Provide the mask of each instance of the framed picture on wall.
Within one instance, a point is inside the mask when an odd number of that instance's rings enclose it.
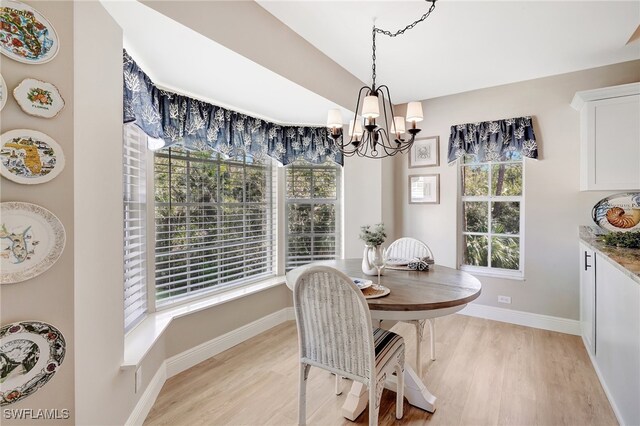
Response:
[[[439,136],[431,136],[423,138],[416,139],[409,153],[409,168],[427,167],[434,166],[439,166]]]
[[[439,204],[439,174],[431,174],[427,175],[409,175],[409,204]]]

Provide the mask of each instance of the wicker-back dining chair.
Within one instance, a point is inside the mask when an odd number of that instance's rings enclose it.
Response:
[[[390,331],[372,328],[371,317],[367,302],[362,293],[349,277],[336,269],[326,266],[306,266],[297,278],[293,289],[295,314],[297,323],[300,357],[299,424],[303,426],[306,422],[306,384],[310,367],[317,367],[364,384],[369,388],[369,425],[377,425],[380,400],[386,379],[395,373],[397,377],[396,418],[401,420],[403,413],[404,383],[403,379],[405,346],[402,337]]]
[[[408,237],[403,237],[393,242],[386,251],[386,259],[405,259],[424,258],[428,257],[433,260],[433,254],[429,247],[422,241]],[[422,369],[420,343],[423,339],[425,325],[425,320],[415,320],[416,321],[407,321],[415,326],[416,332],[417,347],[416,368],[417,374],[422,377]],[[435,318],[426,320],[429,325],[430,333],[430,340],[431,360],[436,360],[435,341]]]

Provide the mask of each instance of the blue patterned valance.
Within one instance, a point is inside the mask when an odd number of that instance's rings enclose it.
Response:
[[[451,126],[448,150],[448,161],[452,162],[465,155],[472,162],[503,161],[519,159],[525,157],[537,159],[538,155],[538,149],[531,116],[493,121],[463,124]]]
[[[179,145],[192,150],[212,150],[230,157],[250,155],[257,161],[269,156],[286,165],[297,160],[304,160],[316,164],[331,160],[343,166],[343,157],[329,137],[326,127],[294,126],[286,126],[269,122],[191,98],[157,88],[146,74],[142,71],[125,50],[123,56],[124,88],[124,122],[134,122],[150,137],[163,139],[166,146]]]

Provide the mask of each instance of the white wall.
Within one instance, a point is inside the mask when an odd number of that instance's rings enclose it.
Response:
[[[497,295],[512,296],[512,305],[498,305],[516,310],[574,319],[579,317],[577,244],[578,224],[592,224],[590,217],[591,208],[599,199],[613,192],[579,192],[579,113],[569,106],[576,91],[640,81],[640,60],[615,65],[485,89],[423,101],[424,117],[421,136],[439,135],[440,139],[440,167],[408,169],[408,160],[405,156],[394,159],[396,181],[394,194],[386,194],[385,199],[394,196],[396,206],[395,215],[404,234],[414,236],[426,242],[434,252],[437,263],[451,267],[457,267],[456,237],[458,233],[455,220],[459,213],[457,181],[459,167],[447,165],[447,149],[450,125],[531,115],[540,149],[539,161],[525,160],[525,281],[479,277],[483,285],[482,294],[476,303],[497,306]],[[408,174],[440,173],[440,205],[408,204],[406,187]]]
[[[7,86],[7,102],[1,113],[1,132],[17,129],[30,129],[48,133],[62,148],[67,162],[61,174],[47,183],[35,185],[23,185],[1,178],[0,183],[1,202],[19,201],[37,204],[49,210],[61,220],[66,232],[66,246],[60,258],[51,268],[36,277],[20,283],[0,285],[0,321],[1,325],[26,320],[36,320],[50,323],[63,333],[66,343],[65,359],[59,369],[49,382],[33,394],[22,400],[2,408],[16,409],[43,408],[69,410],[71,418],[64,420],[57,420],[56,424],[73,424],[75,415],[74,398],[74,352],[77,344],[74,338],[74,305],[73,301],[74,283],[74,153],[74,76],[72,67],[74,52],[73,4],[69,2],[43,1],[28,1],[30,5],[47,17],[55,28],[60,39],[60,49],[56,57],[48,63],[37,65],[20,63],[0,55],[0,67]],[[47,81],[57,86],[66,103],[65,108],[54,118],[48,119],[31,116],[22,111],[11,94],[14,88],[26,77]],[[17,421],[6,419],[3,411],[0,415],[0,421],[3,425],[20,424],[34,424],[37,420]]]

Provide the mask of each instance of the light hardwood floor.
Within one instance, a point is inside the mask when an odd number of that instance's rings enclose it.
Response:
[[[460,315],[454,315],[437,319],[437,361],[423,360],[424,381],[432,393],[438,397],[436,413],[431,414],[411,406],[405,401],[402,421],[395,420],[395,394],[385,389],[380,410],[380,424],[479,425],[616,425],[616,420],[579,337]],[[290,321],[218,355],[168,380],[164,386],[144,425],[296,425],[298,388],[297,339],[295,322]],[[307,424],[336,425],[354,424],[340,416],[340,410],[352,382],[343,380],[344,390],[341,396],[334,395],[334,378],[327,372],[312,368],[308,384],[307,401]],[[398,323],[393,329],[405,337],[408,362],[412,363],[415,343],[413,326]],[[355,423],[368,424],[367,409]],[[428,354],[428,335],[426,337],[422,354]]]

